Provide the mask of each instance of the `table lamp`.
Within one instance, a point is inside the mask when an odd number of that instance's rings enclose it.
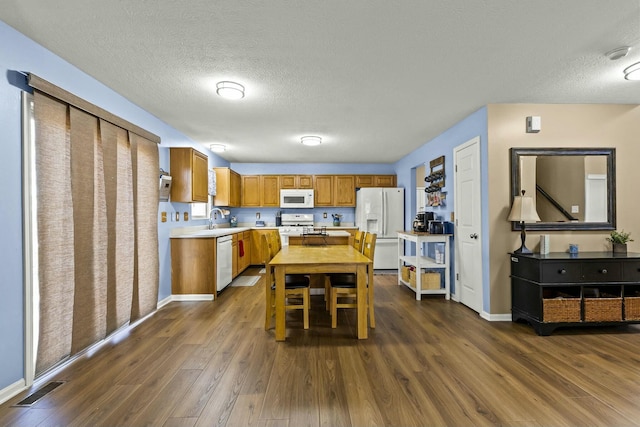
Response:
[[[520,222],[521,228],[521,247],[513,252],[515,253],[522,254],[530,254],[533,252],[525,246],[526,237],[525,226],[525,221],[541,221],[534,206],[533,198],[525,195],[525,190],[522,190],[522,196],[515,196],[513,202],[509,216],[507,221],[515,221]]]

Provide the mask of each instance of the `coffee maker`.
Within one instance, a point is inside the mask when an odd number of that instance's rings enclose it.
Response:
[[[434,212],[418,212],[413,222],[413,231],[418,232],[427,232],[429,223],[431,221],[434,219]]]

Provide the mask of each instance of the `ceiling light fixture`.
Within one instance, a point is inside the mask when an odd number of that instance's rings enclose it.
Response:
[[[638,62],[628,67],[624,70],[625,78],[626,80],[635,81],[640,81],[640,62]]]
[[[228,99],[239,99],[243,98],[245,94],[245,90],[244,86],[238,83],[233,82],[229,81],[222,81],[217,83],[216,87],[217,87],[216,93],[221,96]]]
[[[225,151],[226,150],[226,146],[222,144],[210,144],[210,150],[213,152],[220,153]]]
[[[317,136],[305,136],[301,137],[301,143],[304,145],[311,146],[315,146],[320,145],[322,141],[321,137]]]
[[[618,48],[617,48],[605,53],[605,56],[609,58],[610,60],[614,61],[626,57],[631,49],[631,47],[627,46],[623,46]]]

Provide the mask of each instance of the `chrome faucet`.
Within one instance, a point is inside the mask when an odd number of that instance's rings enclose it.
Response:
[[[227,215],[230,213],[229,210],[225,210],[215,207],[210,210],[209,215],[209,220],[208,227],[210,230],[215,228],[216,224],[214,223],[213,216],[214,212],[219,212],[222,218],[225,218],[225,215]]]

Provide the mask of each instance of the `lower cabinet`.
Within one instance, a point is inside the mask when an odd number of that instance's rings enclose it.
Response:
[[[235,233],[232,237],[232,249],[233,253],[232,264],[232,276],[234,278],[240,274],[251,265],[251,231],[245,231],[243,232]]]
[[[251,232],[250,251],[251,265],[265,265],[265,260],[262,250],[262,236],[273,231],[273,229],[262,229],[264,230],[253,229]]]
[[[541,254],[511,254],[512,320],[528,322],[539,335],[550,335],[557,327],[574,326],[611,325],[630,323],[640,323],[640,254],[636,253],[615,256],[609,252],[586,252],[577,254],[559,253]]]
[[[216,238],[213,237],[209,238],[177,238],[171,239],[171,280],[172,294],[210,294],[215,296],[216,292],[216,282],[215,284],[216,272],[215,268],[216,262]]]

